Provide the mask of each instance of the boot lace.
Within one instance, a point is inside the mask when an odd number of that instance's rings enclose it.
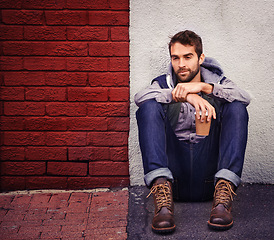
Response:
[[[233,190],[231,185],[228,181],[224,180],[219,180],[217,184],[216,185],[214,194],[215,202],[215,206],[217,206],[219,204],[224,204],[227,208],[229,205],[230,201],[233,201],[233,195],[237,195]]]
[[[170,188],[168,182],[165,182],[167,183],[154,185],[151,189],[150,193],[147,195],[147,199],[151,194],[154,194],[156,201],[158,211],[160,211],[162,207],[167,207],[171,212],[172,210],[172,196]]]

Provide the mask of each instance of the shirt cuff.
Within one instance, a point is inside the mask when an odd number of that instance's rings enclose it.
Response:
[[[223,88],[224,87],[219,84],[212,84],[213,86],[213,92],[211,94],[216,97],[221,99],[225,99],[227,101],[231,102],[234,100],[230,99],[229,93],[225,92]]]
[[[167,104],[172,102],[173,100],[172,96],[171,92],[172,94],[172,89],[162,89],[161,93],[158,94],[155,98],[157,102],[161,103],[165,103]]]

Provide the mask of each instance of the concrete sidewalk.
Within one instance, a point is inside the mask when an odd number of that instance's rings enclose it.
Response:
[[[233,206],[234,225],[230,230],[221,232],[211,230],[207,227],[207,223],[210,213],[212,202],[189,203],[175,202],[175,214],[176,230],[173,234],[163,236],[153,233],[150,226],[154,211],[153,200],[151,196],[148,200],[146,197],[150,190],[143,187],[136,187],[130,188],[129,203],[129,219],[127,228],[128,234],[128,239],[133,240],[141,240],[145,239],[154,240],[163,239],[186,240],[213,240],[217,239],[226,240],[269,240],[274,239],[274,185],[257,185],[243,184],[237,191],[237,195],[234,199]]]
[[[41,191],[25,191],[5,193],[0,193],[0,240],[10,239],[17,240],[41,239],[100,240],[122,240],[126,239],[133,240],[175,239],[212,240],[218,239],[227,240],[269,240],[274,238],[273,213],[274,185],[253,185],[245,184],[238,189],[233,206],[234,225],[232,229],[222,232],[218,232],[209,230],[206,223],[208,219],[211,207],[211,202],[195,203],[175,203],[175,217],[177,228],[172,235],[158,235],[153,233],[150,226],[154,209],[152,197],[146,198],[149,191],[145,186],[139,186],[122,189],[99,189],[83,191],[55,191],[51,190]]]

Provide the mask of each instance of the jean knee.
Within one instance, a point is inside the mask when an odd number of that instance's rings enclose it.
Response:
[[[158,103],[156,100],[152,99],[153,100],[148,100],[143,103],[139,106],[139,108],[136,113],[137,120],[139,118],[149,118],[154,119],[155,117],[162,116],[164,115],[164,111],[161,103]]]
[[[224,104],[223,113],[223,117],[225,117],[234,118],[237,122],[237,120],[245,122],[248,122],[248,114],[246,106],[242,103],[238,101],[234,101],[234,102]]]

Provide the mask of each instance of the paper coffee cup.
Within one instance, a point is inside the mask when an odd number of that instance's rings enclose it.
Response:
[[[204,122],[201,122],[199,118],[198,120],[197,114],[195,113],[196,130],[196,134],[200,136],[208,136],[209,134],[211,123],[211,118],[210,121],[207,121],[205,118]],[[200,111],[199,113],[201,117],[202,112]],[[207,111],[206,116],[208,116],[208,112]]]

